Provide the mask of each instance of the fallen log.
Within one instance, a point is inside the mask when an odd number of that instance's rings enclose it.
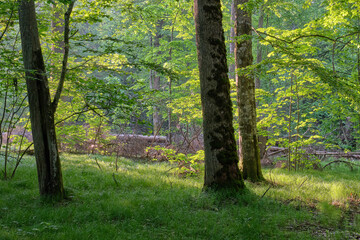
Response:
[[[319,151],[307,150],[304,152],[298,152],[298,154],[310,155],[323,156],[330,156],[338,158],[344,157],[342,158],[360,159],[360,152],[350,152],[344,153],[346,152],[327,151]],[[267,150],[267,156],[271,156],[276,155],[281,153],[285,155],[289,154],[288,153],[288,148],[276,147],[269,147]]]

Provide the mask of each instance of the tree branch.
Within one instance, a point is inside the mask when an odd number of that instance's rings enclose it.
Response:
[[[61,93],[62,92],[65,80],[65,76],[67,71],[67,66],[69,51],[69,47],[70,21],[70,16],[75,3],[75,0],[73,0],[69,5],[64,17],[65,22],[64,25],[64,45],[65,45],[64,49],[64,53],[63,57],[61,74],[56,93],[55,94],[52,104],[52,112],[55,113],[57,107],[60,99]]]
[[[70,115],[62,119],[55,123],[55,125],[57,125],[65,121],[73,116],[77,115],[90,111],[92,111],[92,109],[88,109],[84,110],[70,114]]]
[[[5,34],[10,24],[14,11],[14,7],[12,7],[11,10],[10,16],[6,24],[5,28],[0,37],[0,42],[1,40]]]

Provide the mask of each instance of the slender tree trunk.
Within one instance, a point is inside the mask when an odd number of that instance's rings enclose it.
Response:
[[[288,135],[288,169],[290,172],[291,168],[291,160],[292,150],[291,146],[292,140],[291,128],[292,118],[292,103],[293,85],[293,74],[291,74],[290,83],[290,89],[289,106],[289,110]]]
[[[159,113],[160,110],[158,106],[156,104],[153,108],[153,134],[156,135],[159,133],[162,123],[161,117]],[[161,32],[164,22],[163,20],[160,20],[157,25],[156,28],[156,33],[154,41],[154,46],[155,48],[159,48],[160,46],[160,40],[163,36]],[[160,90],[160,75],[155,72],[154,73],[152,87],[155,90]],[[161,53],[160,50],[157,54],[158,55],[162,54]]]
[[[297,119],[296,136],[295,140],[296,144],[295,149],[294,168],[295,172],[298,168],[298,166],[300,163],[299,155],[298,150],[298,142],[300,134],[300,129],[299,131],[300,125],[300,115],[301,117],[300,108],[299,92],[298,85],[298,80],[296,76],[295,77],[295,85],[297,109]]]
[[[230,47],[229,51],[231,56],[234,56],[235,52],[235,31],[234,27],[235,17],[235,5],[234,0],[233,0],[231,4],[231,19],[230,23],[231,27],[230,32]],[[230,79],[234,79],[235,81],[235,63],[232,62],[229,67],[229,73]]]
[[[64,193],[61,166],[57,146],[54,122],[54,112],[51,103],[47,77],[39,39],[34,2],[33,0],[21,0],[19,7],[19,20],[22,44],[23,59],[25,71],[28,96],[33,137],[36,161],[37,165],[39,188],[41,196],[50,197],[54,199],[63,199]]]
[[[358,83],[360,86],[360,48],[357,48],[357,65]],[[360,132],[360,116],[358,116],[358,135]],[[357,37],[357,41],[359,45],[360,43],[360,35],[358,32]],[[359,138],[358,140],[357,147],[356,145],[357,150],[360,149],[360,147]],[[358,27],[360,27],[360,18],[358,18]]]
[[[254,182],[261,181],[264,179],[262,174],[260,160],[257,131],[256,122],[255,84],[253,76],[246,74],[237,72],[236,76],[239,118],[239,148],[241,148],[240,153],[240,166],[242,169],[244,179],[248,179]],[[238,40],[235,45],[235,58],[237,71],[252,65],[253,60],[251,39],[247,38],[251,35],[251,14],[243,10],[236,7],[235,34],[238,37],[244,37],[246,39]],[[235,6],[247,3],[249,0],[235,0]]]
[[[244,188],[242,176],[238,166],[238,158],[232,122],[233,118],[232,109],[232,103],[230,97],[230,87],[228,75],[228,68],[226,58],[226,51],[223,27],[222,26],[222,16],[220,0],[194,0],[196,39],[201,89],[201,96],[203,115],[203,125],[205,156],[205,174],[204,189],[210,188],[214,189],[229,188],[238,190]]]
[[[259,142],[260,158],[261,160],[264,156],[266,151],[267,137],[268,136],[264,136],[260,135],[258,137]],[[262,47],[259,41],[258,40],[257,49],[256,53],[257,51],[256,63],[258,64],[263,60]],[[264,13],[261,6],[261,9],[260,7],[259,12],[260,16],[259,17],[258,28],[263,28],[264,22]],[[255,78],[255,88],[257,89],[261,89],[261,83],[259,75],[258,74]],[[255,105],[258,106],[258,103]],[[265,130],[266,130],[266,128],[262,129]]]
[[[168,141],[171,146],[172,142],[172,128],[171,130],[172,122],[172,111],[171,107],[168,107]],[[171,105],[172,101],[172,78],[170,75],[168,84],[169,90],[169,97],[168,104]],[[175,19],[174,22],[171,24],[173,25],[171,31],[171,37],[170,42],[173,42],[174,36],[174,31]],[[169,54],[169,61],[173,60],[172,59],[172,47],[170,47]]]

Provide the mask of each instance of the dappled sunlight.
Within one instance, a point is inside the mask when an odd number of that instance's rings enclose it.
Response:
[[[170,188],[168,189],[176,188],[180,189],[187,188],[201,189],[203,184],[194,177],[186,178],[180,178],[169,172],[172,167],[166,163],[142,162],[130,160],[125,158],[118,159],[118,169],[116,172],[114,158],[99,156],[77,155],[63,155],[62,158],[63,167],[65,176],[67,175],[67,171],[73,171],[74,167],[80,169],[86,169],[86,172],[96,172],[106,180],[106,184],[111,185],[120,189],[129,189],[133,188],[138,189],[150,188],[154,189],[160,186]],[[105,184],[98,182],[99,186]],[[83,185],[87,186],[88,184]]]
[[[277,198],[285,198],[283,199],[291,198],[298,199],[307,202],[320,202],[324,201],[331,202],[335,201],[344,202],[352,195],[360,193],[360,187],[358,173],[354,172],[348,171],[346,179],[341,178],[341,174],[336,170],[332,171],[321,172],[317,171],[289,172],[287,170],[275,169],[274,171],[268,170],[265,171],[265,178],[271,183],[275,184],[273,188],[267,194],[268,197],[273,196]]]
[[[130,239],[135,236],[139,239],[165,239],[169,236],[183,236],[189,240],[198,235],[203,239],[210,239],[214,234],[223,239],[237,239],[241,236],[247,239],[269,239],[277,237],[281,239],[311,239],[310,229],[325,231],[337,226],[344,216],[344,204],[339,202],[344,200],[349,191],[358,189],[351,177],[345,180],[336,177],[336,169],[323,172],[290,172],[281,169],[265,170],[264,174],[268,182],[258,183],[245,182],[248,190],[241,192],[202,192],[203,181],[202,176],[180,177],[168,171],[173,166],[165,162],[151,162],[118,158],[118,172],[115,168],[115,157],[61,154],[67,200],[56,205],[42,202],[38,196],[35,166],[30,167],[34,160],[29,157],[20,168],[18,177],[12,181],[0,182],[1,199],[0,204],[0,226],[7,229],[7,234],[33,239],[62,239],[66,236],[76,240],[90,233],[98,238],[117,239]],[[354,197],[345,216],[352,225],[351,231],[358,226],[355,204],[358,200]],[[338,236],[345,236],[340,230]],[[328,181],[327,175],[334,181]],[[0,236],[5,236],[0,229]],[[93,160],[96,156],[98,164]],[[21,234],[16,229],[22,229]]]

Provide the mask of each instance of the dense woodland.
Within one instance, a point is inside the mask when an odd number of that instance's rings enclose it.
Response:
[[[153,164],[159,164],[159,172],[166,175],[164,183],[176,186],[177,195],[167,195],[168,187],[158,186],[164,198],[193,199],[196,207],[213,211],[233,211],[231,204],[248,205],[257,209],[257,201],[264,201],[262,208],[265,213],[280,201],[286,205],[322,212],[320,224],[317,220],[311,225],[294,225],[285,231],[310,231],[315,239],[359,239],[360,189],[359,185],[360,129],[360,0],[354,0],[193,0],[164,1],[152,0],[95,1],[83,0],[0,1],[0,165],[2,184],[9,184],[5,189],[16,188],[18,181],[30,188],[36,185],[41,197],[56,202],[69,201],[86,193],[76,189],[79,179],[70,176],[73,168],[84,169],[92,165],[89,177],[108,176],[114,188],[122,188],[124,182],[147,193],[146,186],[136,180],[136,167],[150,182],[155,181],[150,175],[158,176]],[[254,238],[225,232],[209,235],[201,233],[199,239],[268,239],[264,236],[297,237],[283,232],[270,233],[275,226],[270,224],[268,230],[253,233]],[[5,234],[8,227],[1,215],[7,216],[9,198],[0,203],[0,227],[5,229],[0,235],[5,239],[33,239],[31,234],[16,234],[10,226],[10,234]],[[332,194],[327,200],[310,195],[326,176],[336,176],[343,182],[324,191]],[[279,189],[273,195],[275,200],[265,200],[272,190],[287,186],[287,191],[298,192],[307,181],[312,183],[307,193],[284,196]],[[153,239],[197,239],[191,232],[184,233],[186,237],[158,232]],[[44,220],[45,224],[35,227],[39,232],[56,230]],[[338,222],[345,222],[338,235],[323,234],[337,231]],[[133,239],[126,234],[121,237],[109,235],[109,239]],[[196,189],[215,194],[204,198]],[[151,239],[144,230],[137,239]],[[20,176],[34,176],[31,184]],[[246,232],[246,227],[229,226],[229,230],[238,228]],[[279,212],[293,212],[288,209],[279,206]],[[72,233],[73,239],[89,239]],[[37,239],[46,239],[53,236],[49,233]],[[295,217],[310,221],[304,214]],[[32,175],[24,170],[30,167],[34,170]],[[93,206],[97,219],[100,210]],[[328,175],[314,171],[329,170]],[[106,239],[94,233],[94,239]],[[184,203],[175,202],[187,211]],[[192,188],[180,194],[181,188]],[[262,221],[255,217],[257,226]],[[275,166],[281,172],[272,172]],[[326,218],[335,220],[323,223]],[[87,188],[99,189],[89,184]],[[274,221],[275,225],[287,223]],[[309,239],[307,234],[299,239]],[[143,164],[148,164],[148,173]],[[201,223],[202,216],[196,215]],[[128,198],[136,198],[136,193]]]

